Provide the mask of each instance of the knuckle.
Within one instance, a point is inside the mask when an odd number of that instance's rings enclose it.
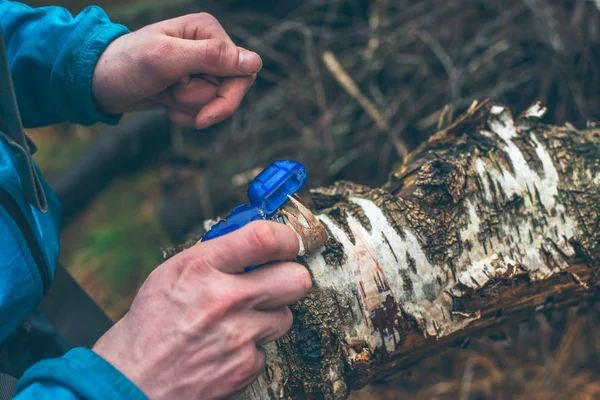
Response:
[[[232,309],[241,304],[244,303],[245,299],[242,290],[234,284],[225,280],[217,287],[214,285],[209,285],[213,288],[207,290],[208,304],[212,304],[219,308],[219,312]]]
[[[220,65],[228,61],[228,57],[229,44],[222,40],[216,39],[212,39],[207,41],[205,49],[205,59],[207,64],[212,65]]]
[[[209,257],[199,257],[194,254],[191,254],[191,252],[187,252],[181,253],[181,258],[180,262],[189,270],[195,274],[200,276],[204,276],[211,272],[215,268],[212,268],[212,264]]]
[[[206,12],[201,12],[193,14],[193,18],[199,22],[206,24],[212,25],[219,24],[217,18],[210,14]]]
[[[228,324],[222,333],[227,351],[232,353],[238,351],[244,347],[248,344],[248,340],[242,328],[235,324]]]
[[[198,295],[199,299],[196,303],[201,305],[202,311],[190,319],[189,323],[191,328],[187,331],[197,332],[206,332],[211,330],[218,329],[220,341],[220,346],[228,350],[238,349],[242,340],[240,336],[240,330],[236,330],[234,324],[230,319],[235,312],[237,301],[234,297],[229,297],[208,288],[209,284],[199,289],[203,292]]]
[[[250,237],[251,245],[259,251],[268,256],[272,256],[276,255],[279,249],[280,245],[274,225],[273,223],[262,221],[251,224]]]
[[[199,242],[185,252],[189,253],[186,261],[192,270],[197,273],[202,275],[216,271],[219,271],[220,267],[222,267],[225,262],[223,258],[222,253],[224,250],[220,244],[211,241],[210,243]]]
[[[207,257],[186,256],[179,258],[181,273],[177,281],[184,287],[193,286],[195,290],[201,293],[205,303],[215,307],[219,306],[223,309],[228,309],[246,300],[249,290],[237,282],[236,278],[218,271],[213,265],[219,261],[212,261]]]

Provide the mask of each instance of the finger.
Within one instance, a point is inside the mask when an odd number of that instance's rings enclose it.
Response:
[[[172,109],[173,110],[169,110],[168,115],[170,121],[175,124],[182,127],[195,127],[195,118],[181,111]]]
[[[214,77],[203,75],[193,75],[195,76],[181,78],[177,82],[160,92],[128,107],[125,111],[130,112],[157,109],[175,109],[191,117],[196,117],[202,107],[209,103],[217,97],[219,81]],[[187,117],[185,126],[195,127],[194,118],[190,124]],[[176,121],[180,121],[178,117]]]
[[[248,386],[254,382],[260,375],[264,371],[267,361],[267,357],[265,349],[261,346],[256,346],[256,351],[255,360],[256,370],[255,374],[250,376],[246,381],[241,383],[240,388],[244,388]]]
[[[245,76],[257,73],[262,68],[262,60],[256,53],[240,48],[229,41],[218,39],[196,40],[190,40],[175,38],[169,38],[172,42],[172,50],[167,54],[170,71],[176,78],[196,74],[205,74],[223,77]]]
[[[219,86],[221,82],[220,80],[221,79],[211,75],[195,74],[194,75],[190,75],[190,77],[195,78],[201,78],[217,87]]]
[[[260,345],[257,345],[256,349],[257,353],[257,370],[258,374],[256,375],[260,375],[264,369],[266,364],[267,358],[266,352],[264,348]]]
[[[196,118],[196,129],[204,129],[211,125],[221,122],[233,114],[240,104],[245,95],[256,79],[256,74],[249,77],[239,78],[228,78],[224,79],[220,87],[216,98],[200,110]]]
[[[218,89],[216,85],[202,78],[198,77],[199,78],[185,78],[176,83],[173,89],[175,102],[174,107],[181,111],[188,113],[190,116],[195,117],[200,109],[216,98],[218,94]]]
[[[279,308],[262,311],[250,310],[238,315],[237,325],[241,328],[235,340],[244,345],[250,341],[259,346],[265,345],[283,336],[289,330],[292,325],[293,319],[292,313],[288,307],[279,307]],[[231,346],[231,352],[238,352],[241,346]]]
[[[293,320],[293,315],[288,307],[280,307],[282,308],[259,312],[256,316],[256,320],[261,322],[261,328],[255,338],[255,341],[258,346],[263,346],[280,338],[286,334],[292,326]]]
[[[233,384],[231,389],[236,392],[240,392],[255,381],[264,370],[266,364],[267,358],[265,349],[260,346],[254,346],[254,347],[241,350],[236,353],[236,360],[234,361],[233,368],[230,373],[230,378],[233,378]]]
[[[245,268],[249,266],[266,263],[271,261],[292,260],[297,256],[299,249],[299,240],[293,230],[283,224],[270,221],[254,221],[239,229],[206,242],[201,242],[188,249],[187,253],[197,268],[210,268],[232,274],[243,273]]]
[[[309,292],[312,287],[312,279],[307,269],[303,266],[297,263],[291,262],[285,262],[262,266],[247,273],[240,277],[244,282],[244,286],[248,288],[250,292],[248,295],[251,300],[249,305],[258,310],[266,310],[288,306],[302,299]]]

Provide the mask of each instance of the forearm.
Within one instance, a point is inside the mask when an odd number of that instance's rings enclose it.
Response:
[[[117,123],[119,116],[105,115],[96,107],[92,94],[92,78],[97,61],[104,50],[113,40],[129,31],[124,26],[112,23],[99,7],[89,7],[76,16],[72,16],[66,9],[59,7],[31,8],[21,3],[0,0],[0,19],[16,93],[24,125],[29,128],[67,121],[88,126],[96,122]]]

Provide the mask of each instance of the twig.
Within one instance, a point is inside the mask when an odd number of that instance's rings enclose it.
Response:
[[[437,126],[437,130],[441,130],[451,124],[453,120],[453,116],[455,109],[452,105],[448,104],[446,104],[440,113]]]
[[[463,45],[463,57],[466,59],[470,59],[479,47],[487,47],[489,42],[488,35],[498,31],[500,27],[517,17],[525,8],[522,2],[518,2],[509,8],[498,18],[491,22],[484,24],[482,28],[473,39]],[[505,38],[505,35],[500,36]]]
[[[346,72],[333,53],[329,49],[322,54],[322,58],[330,72],[336,80],[361,106],[365,111],[373,120],[380,129],[388,134],[399,155],[403,158],[408,154],[408,150],[404,142],[391,130],[388,122],[381,113],[375,106],[360,90],[350,75]]]
[[[327,99],[326,97],[320,70],[315,56],[316,52],[312,33],[308,27],[302,27],[302,32],[304,37],[305,49],[307,58],[307,62],[314,87],[318,106],[319,106],[322,115],[327,114]],[[324,122],[323,137],[324,144],[328,151],[329,156],[334,152],[334,140],[332,135],[331,120],[326,118],[322,121]]]
[[[430,47],[433,52],[441,62],[448,75],[448,76],[452,76],[455,70],[454,64],[451,58],[447,52],[444,48],[430,33],[425,30],[421,29],[422,30],[415,29],[410,32],[414,34],[422,40],[426,44]]]
[[[231,25],[229,28],[229,33],[244,39],[251,47],[253,51],[257,51],[263,56],[271,59],[283,67],[289,68],[293,67],[291,61],[287,54],[284,54],[276,50],[267,42],[266,42],[261,38],[253,35],[246,29],[238,25]]]
[[[521,397],[523,399],[527,399],[535,397],[535,393],[541,392],[544,387],[555,381],[559,376],[562,370],[568,362],[568,359],[575,340],[576,340],[584,324],[584,319],[577,315],[577,308],[571,308],[568,312],[568,317],[566,323],[566,328],[562,336],[561,343],[556,351],[552,366],[548,369],[542,369],[533,380]]]
[[[373,7],[369,16],[369,26],[371,30],[370,37],[363,56],[371,62],[381,43],[381,29],[386,27],[387,23],[386,12],[389,0],[376,0],[370,3]]]
[[[466,400],[470,397],[473,378],[474,372],[474,365],[473,358],[470,357],[467,361],[467,364],[463,373],[460,385],[460,400]]]
[[[328,69],[339,84],[360,104],[370,117],[371,117],[381,130],[388,131],[390,128],[388,123],[380,112],[375,106],[360,90],[352,78],[344,69],[332,52],[328,50],[322,54],[322,58]]]
[[[443,66],[450,80],[451,94],[453,102],[457,101],[459,97],[458,76],[458,72],[450,56],[444,48],[430,33],[423,29],[415,29],[410,31],[422,40],[426,44],[428,45],[439,60]]]

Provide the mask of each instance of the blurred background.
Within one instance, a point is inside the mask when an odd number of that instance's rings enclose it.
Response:
[[[97,3],[75,0],[28,0],[29,6],[62,5],[75,14],[91,4],[103,7],[112,19],[134,30],[147,24],[192,12],[207,11],[216,16],[236,43],[261,54],[265,66],[237,114],[222,124],[200,132],[171,127],[160,113],[126,115],[118,127],[96,126],[88,128],[66,124],[27,131],[39,148],[35,158],[45,175],[59,193],[64,205],[61,262],[115,320],[125,312],[142,281],[163,260],[164,250],[203,234],[202,221],[227,213],[235,205],[245,200],[246,183],[272,159],[290,158],[304,162],[309,171],[308,187],[323,186],[341,178],[372,186],[381,185],[406,153],[435,132],[442,111],[458,113],[475,100],[490,99],[504,103],[517,113],[538,99],[550,107],[545,122],[583,127],[600,119],[600,0],[244,0],[102,0]],[[575,309],[543,313],[477,338],[470,338],[423,362],[386,384],[376,384],[356,395],[355,399],[454,398],[600,399],[600,307],[591,303]]]

